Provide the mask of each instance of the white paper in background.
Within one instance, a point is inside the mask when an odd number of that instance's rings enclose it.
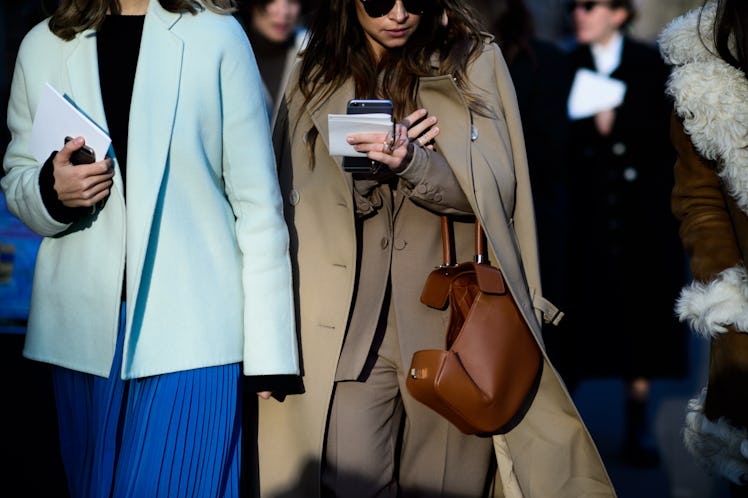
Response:
[[[358,152],[345,140],[349,135],[360,133],[383,133],[392,132],[393,123],[391,115],[384,113],[368,113],[366,114],[342,114],[344,115],[332,114],[328,114],[329,141],[328,139],[330,156],[366,157],[365,153]]]
[[[580,68],[576,73],[572,85],[568,101],[568,112],[570,119],[574,120],[589,117],[601,111],[613,109],[622,103],[626,92],[626,84],[622,81],[609,77],[585,68]]]
[[[83,136],[87,145],[95,151],[96,160],[100,161],[105,157],[111,143],[109,136],[97,125],[80,111],[69,100],[54,89],[48,82],[43,88],[32,126],[30,141],[30,149],[35,158],[42,164],[48,159],[52,151],[59,150],[64,146],[64,140],[66,136],[76,137]]]

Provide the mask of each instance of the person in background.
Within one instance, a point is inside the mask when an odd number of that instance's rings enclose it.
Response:
[[[43,238],[38,251],[24,351],[27,358],[51,364],[63,458],[71,497],[238,497],[242,406],[239,395],[242,372],[255,380],[257,393],[269,397],[277,378],[298,375],[288,231],[284,219],[261,81],[247,37],[232,14],[234,5],[230,0],[91,0],[83,10],[79,1],[62,0],[51,16],[30,30],[21,44],[12,81],[7,117],[11,140],[4,157],[2,185],[10,212]],[[94,163],[73,165],[70,157],[85,144],[85,136],[74,137],[40,164],[31,153],[32,123],[45,82],[69,97],[111,136],[112,147]]]
[[[683,376],[686,372],[686,333],[670,310],[685,277],[685,262],[669,207],[673,152],[668,139],[669,103],[664,94],[668,70],[655,47],[630,38],[625,31],[636,15],[632,0],[575,1],[569,4],[577,43],[570,55],[575,78],[568,103],[572,120],[570,139],[570,254],[568,267],[570,288],[562,353],[567,359],[566,379],[572,389],[584,378],[610,376],[623,378],[626,389],[623,454],[628,463],[640,466],[658,465],[659,454],[650,426],[648,404],[651,378]],[[587,115],[576,115],[575,91],[579,92],[590,106]],[[615,100],[615,92],[607,92],[610,86],[624,89],[623,98]],[[605,95],[605,102],[589,102],[596,95]]]
[[[730,482],[731,497],[748,496],[748,345],[748,276],[746,270],[748,235],[748,160],[744,140],[748,129],[744,110],[748,95],[748,42],[743,35],[748,27],[748,13],[745,2],[738,0],[710,1],[674,20],[660,33],[659,40],[662,56],[674,69],[666,91],[675,100],[671,124],[671,138],[677,152],[671,210],[680,224],[680,237],[689,259],[693,280],[683,288],[676,305],[676,314],[697,333],[711,343],[708,381],[701,393],[689,402],[683,434],[685,446],[706,470]]]
[[[484,497],[492,490],[503,496],[615,496],[612,486],[592,440],[551,364],[544,358],[540,387],[522,421],[508,433],[490,438],[464,434],[436,413],[413,399],[405,387],[411,358],[415,350],[443,348],[449,311],[429,308],[419,300],[427,275],[442,262],[441,214],[453,215],[457,261],[474,258],[474,218],[479,218],[487,234],[491,262],[502,268],[506,282],[539,343],[542,309],[553,311],[541,295],[531,191],[519,113],[511,78],[499,49],[481,29],[475,15],[465,2],[454,0],[333,0],[321,3],[310,26],[309,42],[288,83],[273,134],[287,219],[291,233],[305,393],[279,402],[260,400],[259,425],[260,484],[263,497]],[[328,114],[343,114],[352,98],[387,98],[394,102],[395,132],[350,134],[346,141],[376,163],[369,173],[350,174],[342,170],[342,157],[329,155]],[[501,476],[494,481],[496,464]]]
[[[543,294],[564,312],[568,274],[566,265],[568,253],[568,174],[567,169],[568,143],[570,122],[566,104],[572,77],[567,54],[553,42],[535,37],[534,19],[524,0],[471,0],[477,11],[483,13],[484,26],[495,38],[507,63],[516,92],[526,145],[537,228]],[[548,354],[562,373],[567,370],[562,363],[565,358],[557,352],[563,339],[565,320],[556,326],[544,326],[544,340]]]
[[[272,122],[274,121],[282,92],[286,85],[290,70],[304,44],[306,30],[303,23],[309,7],[310,0],[239,0],[237,15],[243,26],[250,40],[264,84],[265,95]]]

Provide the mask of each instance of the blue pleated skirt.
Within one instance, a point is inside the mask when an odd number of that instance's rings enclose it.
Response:
[[[108,379],[59,367],[53,368],[53,381],[57,407],[62,457],[72,498],[190,498],[234,498],[239,496],[239,478],[241,442],[240,364],[234,364],[190,370],[125,381],[120,378],[125,313],[121,315],[116,354]]]

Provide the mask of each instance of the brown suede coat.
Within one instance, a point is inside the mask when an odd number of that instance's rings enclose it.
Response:
[[[675,114],[672,119],[671,139],[679,155],[675,165],[675,184],[672,197],[672,211],[680,223],[680,237],[690,258],[690,267],[694,280],[702,282],[710,282],[722,271],[743,263],[748,237],[748,217],[736,206],[734,201],[725,191],[716,169],[716,163],[705,159],[695,150],[690,138],[684,131],[682,122]],[[742,396],[736,396],[735,386],[748,386],[748,334],[736,332],[729,326],[727,334],[721,334],[711,340],[708,390],[704,410],[707,417],[713,420],[725,415],[735,425],[748,427],[748,399]]]

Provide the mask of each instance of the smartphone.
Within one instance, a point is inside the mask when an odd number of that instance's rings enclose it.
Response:
[[[393,104],[391,100],[387,99],[351,99],[347,105],[347,114],[359,114],[378,113],[393,114]],[[347,156],[343,158],[343,170],[347,172],[356,173],[368,173],[375,169],[379,163],[366,157],[351,157]],[[394,134],[394,124],[393,126],[393,136]]]
[[[96,161],[95,154],[94,150],[88,145],[84,145],[79,149],[73,152],[70,159],[72,164],[76,165],[83,164],[88,164],[92,163]],[[72,137],[66,135],[65,140],[65,144],[71,140],[72,140]]]

